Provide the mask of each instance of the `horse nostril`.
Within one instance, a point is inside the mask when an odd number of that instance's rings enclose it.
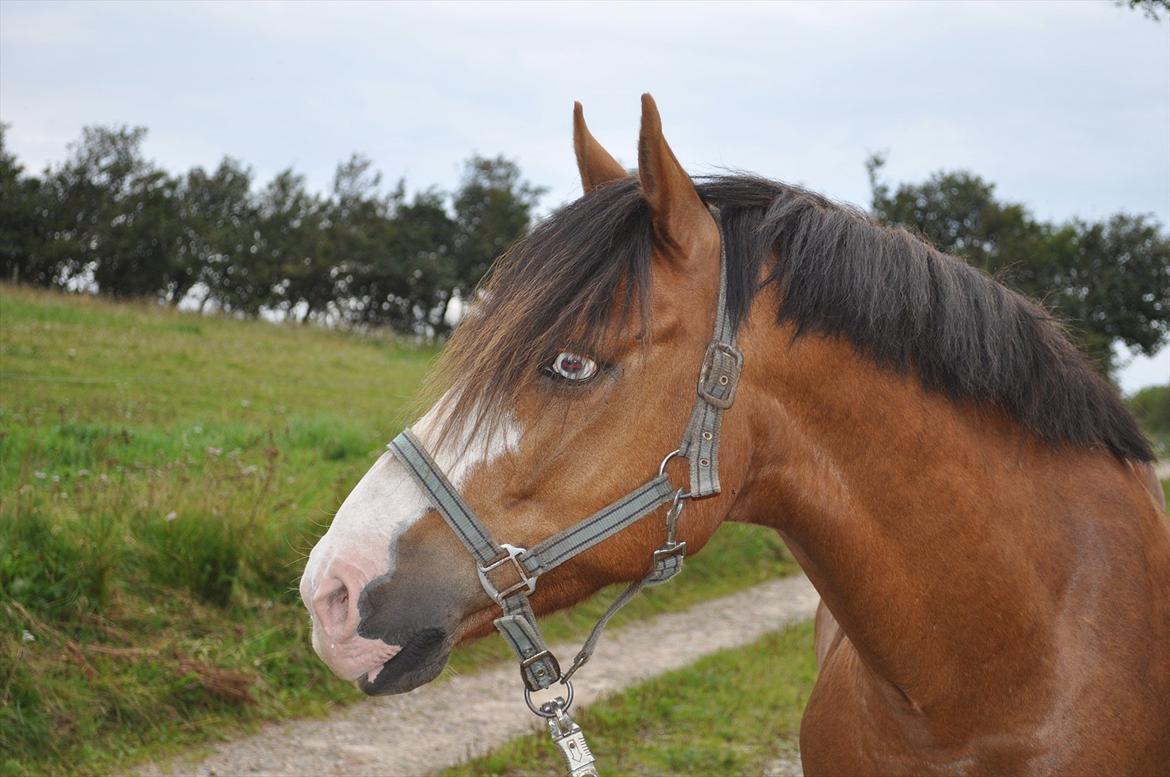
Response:
[[[349,629],[351,615],[356,615],[356,607],[349,587],[340,577],[331,577],[320,586],[313,600],[313,612],[317,620],[328,634],[332,637],[338,638],[346,636],[357,627],[355,622]]]

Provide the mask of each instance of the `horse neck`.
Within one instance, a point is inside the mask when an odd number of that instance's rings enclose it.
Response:
[[[749,400],[752,460],[731,518],[767,524],[780,531],[869,670],[893,684],[916,704],[927,705],[955,694],[958,667],[980,666],[1004,682],[1028,683],[1051,650],[1062,592],[1075,577],[1080,585],[1086,573],[1084,548],[1117,545],[1117,522],[1151,500],[1127,466],[1103,453],[1051,449],[997,411],[955,401],[923,390],[916,378],[876,367],[841,340],[808,335],[793,340],[793,332],[759,320],[750,324],[741,339],[748,367],[741,395]],[[1096,556],[1090,575],[1125,574],[1100,560],[1122,555],[1105,550]],[[1120,494],[1113,511],[1086,507],[1105,492]]]

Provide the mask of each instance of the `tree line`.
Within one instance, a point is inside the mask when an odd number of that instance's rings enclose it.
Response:
[[[1108,373],[1117,368],[1114,344],[1151,356],[1170,339],[1170,240],[1153,216],[1118,213],[1096,222],[1076,218],[1062,223],[1037,220],[1024,205],[997,199],[993,184],[968,171],[939,172],[920,183],[891,186],[879,177],[885,159],[879,154],[868,159],[873,213],[881,220],[906,226],[940,249],[960,257],[1043,304],[1065,323],[1075,342]]]
[[[431,188],[407,195],[404,181],[386,188],[369,159],[357,154],[337,166],[330,191],[320,195],[307,189],[305,178],[288,168],[259,186],[250,167],[225,157],[213,171],[198,167],[174,176],[147,159],[143,151],[146,129],[90,127],[72,147],[68,158],[39,176],[28,174],[4,145],[0,127],[0,276],[11,282],[93,292],[116,298],[149,298],[247,316],[268,312],[300,321],[315,320],[344,325],[388,326],[402,332],[440,334],[448,327],[447,308],[460,295],[467,296],[492,259],[528,229],[543,189],[524,181],[516,163],[505,158],[470,157],[454,193]]]
[[[117,298],[147,298],[246,316],[268,313],[294,320],[353,326],[386,326],[400,332],[441,336],[449,327],[451,301],[467,297],[494,258],[531,227],[543,189],[525,180],[514,160],[471,156],[455,191],[446,192],[433,187],[407,195],[404,181],[387,188],[369,159],[357,154],[337,166],[330,191],[314,194],[303,177],[288,168],[261,186],[248,166],[225,157],[213,171],[198,167],[174,176],[144,156],[145,128],[86,128],[66,160],[36,175],[26,172],[5,146],[0,124],[0,276],[10,282],[93,292]],[[878,155],[868,161],[874,215],[887,222],[905,225],[946,252],[955,254],[1040,301],[1068,323],[1073,337],[1107,372],[1115,367],[1114,344],[1151,355],[1170,338],[1170,240],[1153,217],[1120,213],[1099,221],[1043,222],[1022,205],[998,199],[992,184],[969,172],[940,172],[922,182],[891,185],[880,178],[884,160]]]

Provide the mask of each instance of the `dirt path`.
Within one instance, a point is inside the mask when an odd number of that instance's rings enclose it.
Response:
[[[525,707],[516,667],[509,664],[421,688],[409,694],[372,699],[345,707],[326,719],[274,723],[252,737],[218,745],[204,761],[149,765],[132,773],[144,775],[310,775],[314,777],[333,775],[422,775],[488,752],[510,738],[536,728],[536,719]],[[767,582],[725,598],[706,602],[684,612],[667,614],[607,635],[577,683],[575,707],[587,705],[602,696],[670,670],[683,667],[712,652],[751,643],[767,633],[813,616],[819,598],[803,575]],[[558,645],[553,652],[568,659],[579,645]],[[603,765],[606,753],[597,754]]]

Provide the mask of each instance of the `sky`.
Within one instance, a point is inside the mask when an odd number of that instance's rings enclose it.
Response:
[[[919,181],[937,170],[968,169],[996,183],[999,197],[1024,204],[1043,219],[1100,218],[1119,211],[1150,214],[1170,225],[1170,19],[1154,20],[1106,1],[1036,2],[505,4],[16,2],[0,0],[0,120],[10,125],[6,144],[32,171],[61,160],[87,124],[124,124],[148,127],[147,154],[172,171],[214,166],[226,154],[251,164],[261,182],[291,165],[317,189],[328,189],[336,164],[356,151],[371,157],[389,182],[404,178],[409,188],[453,188],[470,154],[509,155],[532,182],[550,187],[541,205],[548,210],[581,194],[571,147],[571,103],[581,100],[594,135],[626,166],[635,166],[640,93],[655,95],[671,146],[692,175],[724,169],[747,170],[812,188],[840,200],[865,205],[870,201],[864,162],[873,151],[887,154],[885,177],[892,182]],[[1170,348],[1151,359],[1138,357],[1119,376],[1124,391],[1170,380]]]

